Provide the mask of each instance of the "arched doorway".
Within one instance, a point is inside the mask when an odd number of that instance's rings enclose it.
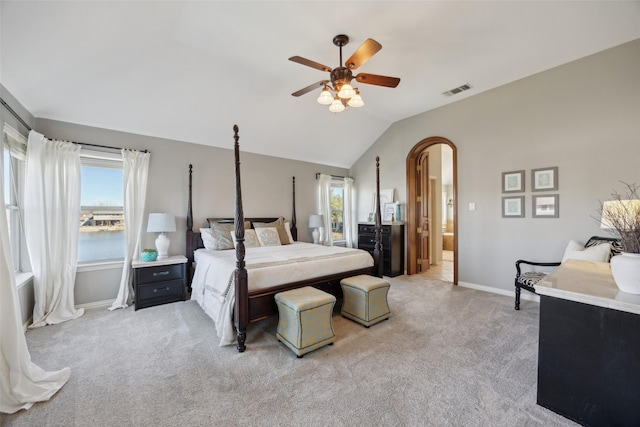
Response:
[[[435,199],[434,188],[428,169],[429,148],[438,144],[443,144],[451,148],[452,154],[452,187],[451,204],[453,237],[453,283],[457,285],[458,281],[458,245],[457,202],[457,148],[449,139],[435,136],[424,139],[415,145],[406,157],[407,212],[406,216],[407,236],[407,274],[415,274],[427,270],[431,262],[428,249],[432,246],[433,229],[441,224],[433,224],[430,213],[434,208],[433,203]],[[441,198],[440,193],[436,197]]]

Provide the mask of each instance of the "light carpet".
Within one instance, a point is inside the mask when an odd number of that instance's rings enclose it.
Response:
[[[250,325],[246,353],[240,354],[232,347],[219,347],[212,322],[193,300],[134,311],[133,307],[122,310],[90,309],[78,320],[28,331],[26,335],[33,362],[48,370],[71,366],[71,379],[51,400],[12,415],[0,414],[2,426],[230,426],[234,425],[300,426],[574,426],[574,423],[536,404],[538,305],[525,300],[517,313],[510,298],[414,276],[393,277],[389,297],[392,318],[368,329],[335,313],[333,321],[337,337],[335,345],[321,348],[299,359],[275,338],[276,318]]]

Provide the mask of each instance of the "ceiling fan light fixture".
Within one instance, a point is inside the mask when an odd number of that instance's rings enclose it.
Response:
[[[354,96],[356,93],[352,86],[348,83],[344,83],[338,93],[339,98],[348,99]]]
[[[345,107],[341,100],[337,97],[336,97],[331,104],[329,108],[330,111],[334,113],[338,113],[344,111]]]
[[[365,104],[364,103],[359,93],[358,89],[355,89],[355,95],[350,98],[347,104],[351,107],[357,108],[361,107]]]
[[[317,102],[322,105],[330,105],[333,101],[333,97],[326,87],[325,87],[318,98],[317,97]]]

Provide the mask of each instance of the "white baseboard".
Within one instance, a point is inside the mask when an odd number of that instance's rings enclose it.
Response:
[[[115,299],[110,300],[106,300],[83,304],[75,306],[75,308],[83,308],[87,309],[96,308],[109,308]],[[30,317],[23,325],[24,332],[26,332],[28,328],[32,323],[33,317]]]
[[[106,308],[110,307],[115,300],[116,299],[110,299],[108,300],[98,301],[84,304],[76,305],[76,308],[83,308],[87,309],[98,308]]]
[[[515,290],[508,290],[492,287],[466,282],[458,281],[458,285],[464,287],[478,290],[515,298]],[[530,292],[521,292],[521,300],[527,300],[537,302],[539,303],[539,296]]]

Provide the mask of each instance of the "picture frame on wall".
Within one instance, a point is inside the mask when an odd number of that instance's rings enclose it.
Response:
[[[503,172],[502,175],[502,193],[506,193],[523,192],[525,189],[525,170],[521,170],[517,171]]]
[[[548,167],[546,168],[532,169],[531,173],[532,191],[558,191],[558,167]]]
[[[559,194],[553,195],[536,195],[532,196],[532,218],[559,218]]]
[[[523,218],[525,215],[525,211],[524,207],[525,201],[525,196],[506,196],[502,198],[502,218]]]

